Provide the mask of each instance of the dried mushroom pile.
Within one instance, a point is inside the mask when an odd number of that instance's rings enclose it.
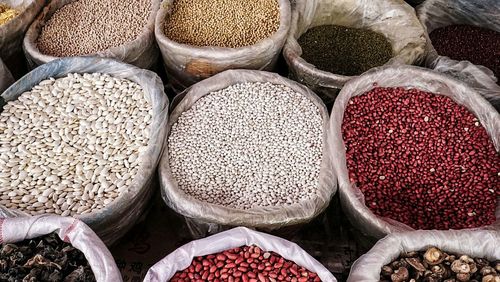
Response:
[[[87,260],[82,252],[69,244],[64,242],[54,233],[34,239],[25,240],[14,244],[3,244],[0,253],[0,281],[61,281],[70,282],[75,281],[84,282],[96,280]]]
[[[392,281],[396,282],[411,281],[423,281],[432,282],[436,281],[451,282],[475,281],[482,282],[500,282],[500,260],[492,261],[482,258],[472,258],[467,255],[455,255],[446,253],[435,247],[430,247],[424,252],[410,252],[404,253],[396,260],[389,264],[382,267],[381,274],[381,281]]]

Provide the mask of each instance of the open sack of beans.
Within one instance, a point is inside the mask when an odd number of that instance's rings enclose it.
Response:
[[[29,26],[45,4],[45,0],[3,0],[0,4],[0,58],[5,60],[21,49],[24,35]]]
[[[417,14],[429,37],[426,52],[425,65],[440,72],[445,73],[467,83],[474,88],[483,96],[489,100],[499,110],[500,108],[500,7],[497,0],[472,1],[464,0],[428,0],[422,5],[418,7]]]
[[[497,202],[500,197],[500,116],[490,104],[469,86],[450,77],[433,71],[410,66],[376,68],[347,83],[341,91],[333,107],[330,125],[331,155],[338,179],[342,208],[353,224],[365,234],[378,239],[389,233],[422,229],[435,229],[500,228],[500,207]]]
[[[197,83],[179,95],[184,98],[174,101],[175,106],[169,118],[165,148],[159,167],[162,195],[165,201],[171,208],[185,217],[194,237],[200,237],[235,226],[244,226],[270,231],[287,227],[293,229],[311,220],[325,209],[336,190],[336,183],[329,158],[327,142],[328,116],[325,105],[312,91],[297,83],[270,72],[243,70],[229,70]]]
[[[471,281],[494,282],[500,281],[500,235],[498,231],[423,231],[418,231],[392,234],[381,240],[367,253],[359,258],[352,266],[347,282],[368,282],[391,281],[396,282],[413,281],[417,282],[424,281]]]
[[[113,60],[95,57],[75,57],[52,61],[37,68],[8,88],[1,96],[7,101],[0,116],[0,216],[34,215],[46,213],[77,217],[91,227],[107,245],[111,244],[126,233],[144,212],[153,193],[151,182],[161,155],[168,113],[168,100],[163,91],[163,85],[157,74]]]
[[[289,0],[256,0],[252,1],[230,0],[164,0],[156,19],[155,34],[170,82],[174,89],[180,91],[203,79],[228,69],[241,69],[272,70],[280,54],[289,30],[291,13]]]
[[[351,0],[296,0],[292,14],[292,22],[289,35],[283,51],[284,56],[289,66],[291,74],[296,79],[309,87],[323,98],[327,104],[333,102],[340,88],[350,79],[374,67],[386,64],[412,64],[418,62],[423,58],[425,43],[424,31],[412,7],[400,0],[381,0],[377,1]]]
[[[14,80],[10,72],[4,64],[0,58],[0,94],[9,86],[13,83],[14,83]],[[0,109],[2,105],[3,105],[1,97],[0,98]],[[1,113],[1,109],[0,111]]]
[[[315,259],[294,243],[268,234],[258,232],[242,227],[238,227],[209,237],[191,242],[179,248],[149,269],[144,281],[152,282],[181,281],[305,281],[324,281],[333,282],[337,281],[331,273]]]
[[[0,258],[0,281],[81,281],[85,282],[96,281],[122,281],[121,275],[110,252],[96,234],[80,220],[68,217],[42,215],[34,217],[0,218],[0,226],[1,234],[0,241],[1,245]]]
[[[160,5],[160,0],[51,0],[27,31],[23,45],[26,57],[32,68],[60,57],[83,56],[96,56],[116,59],[143,68],[150,68],[156,63],[159,53],[154,36],[154,25],[155,17]]]

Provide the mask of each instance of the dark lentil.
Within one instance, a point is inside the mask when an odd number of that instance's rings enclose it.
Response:
[[[0,281],[44,281],[87,282],[96,281],[93,273],[83,253],[69,244],[62,241],[57,234],[53,233],[39,238],[25,240],[14,244],[3,244],[0,253]]]
[[[415,229],[457,229],[481,227],[494,223],[498,197],[500,197],[500,157],[485,129],[474,115],[463,106],[456,104],[451,98],[415,89],[393,88],[382,88],[378,87],[360,96],[351,98],[345,112],[342,127],[342,133],[346,148],[346,158],[350,181],[362,191],[365,197],[365,205],[378,216],[390,218],[403,223]]]
[[[434,47],[439,54],[449,57],[455,60],[468,60],[474,64],[484,66],[492,70],[497,78],[500,78],[500,33],[495,31],[484,28],[467,25],[452,25],[436,29],[429,34],[430,38]]]
[[[392,55],[392,47],[388,40],[381,34],[367,29],[362,29],[333,25],[325,25],[311,28],[297,40],[302,49],[302,58],[308,62],[314,65],[321,70],[348,76],[354,75],[358,75],[374,67],[381,66],[391,59]]]

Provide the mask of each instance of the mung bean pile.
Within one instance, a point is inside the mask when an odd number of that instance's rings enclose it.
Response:
[[[19,15],[19,11],[15,10],[5,4],[0,3],[0,25],[2,25],[6,23],[14,18]]]
[[[347,76],[358,75],[370,69],[387,63],[392,58],[392,47],[388,40],[382,34],[366,29],[351,28],[342,26],[332,25],[325,25],[311,28],[297,40],[302,49],[302,58],[309,63],[324,71]]]
[[[152,110],[143,90],[138,84],[125,79],[115,78],[105,74],[95,73],[91,74],[71,74],[59,79],[50,78],[41,82],[31,90],[20,95],[17,100],[7,102],[0,117],[0,204],[8,208],[21,210],[31,214],[52,213],[63,215],[85,214],[104,207],[109,204],[130,186],[139,168],[142,151],[146,149],[149,139]]]
[[[54,13],[43,28],[37,42],[37,46],[41,53],[48,55],[59,57],[74,56],[91,54],[124,44],[137,38],[144,29],[147,24],[148,18],[151,12],[152,6],[151,0],[78,0],[62,7]]]
[[[197,46],[207,46],[228,47],[232,48],[252,45],[272,35],[278,30],[280,23],[280,13],[278,0],[255,0],[251,1],[231,0],[174,0],[173,4],[172,13],[168,17],[165,23],[165,35],[172,40],[181,43]]]
[[[319,185],[319,175],[322,157],[323,135],[323,123],[319,108],[311,100],[285,86],[268,83],[245,83],[233,85],[200,98],[190,109],[182,113],[172,128],[168,141],[169,160],[172,173],[181,190],[198,200],[210,203],[238,209],[252,209],[267,206],[279,206],[290,205],[315,196]]]

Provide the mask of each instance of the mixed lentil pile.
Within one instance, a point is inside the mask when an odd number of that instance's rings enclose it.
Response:
[[[378,216],[390,218],[406,224],[415,229],[457,229],[481,227],[494,223],[498,197],[500,197],[500,157],[486,131],[477,118],[463,106],[457,104],[448,97],[414,89],[377,87],[364,94],[351,98],[345,111],[342,127],[342,131],[346,149],[347,166],[351,183],[357,186],[364,194],[366,206]]]
[[[165,35],[170,39],[177,42],[197,46],[211,46],[235,48],[256,44],[258,42],[271,36],[279,29],[280,23],[280,13],[279,0],[255,0],[251,1],[231,0],[174,0],[171,13],[168,15],[164,27]]]
[[[20,13],[19,11],[8,6],[6,4],[0,3],[0,26],[7,23],[8,22],[19,15]]]
[[[388,62],[393,57],[392,47],[388,40],[382,34],[366,29],[351,28],[343,26],[331,25],[324,25],[311,28],[297,40],[302,49],[302,53],[301,57],[307,62],[317,67],[318,69],[336,74],[351,76],[360,74],[374,67],[380,66]]]
[[[119,46],[136,39],[145,29],[150,15],[152,11],[152,0],[78,0],[63,6],[56,11],[43,27],[37,41],[37,46],[41,53],[52,56],[61,57],[84,55],[93,54],[110,48]]]
[[[238,209],[251,209],[263,207],[289,205],[315,197],[319,186],[319,176],[322,158],[323,140],[323,121],[319,108],[307,97],[285,86],[268,83],[241,83],[209,94],[196,101],[192,107],[181,115],[172,127],[168,142],[169,161],[172,173],[180,189],[189,195],[201,201]]]
[[[500,32],[484,28],[466,25],[451,25],[433,30],[429,35],[433,45],[438,54],[449,57],[456,60],[467,60],[477,65],[481,65],[491,69],[500,82]]]
[[[152,119],[152,108],[141,87],[137,84],[128,80],[97,73],[71,74],[61,78],[44,80],[27,92],[20,95],[17,100],[7,102],[0,117],[0,204],[10,209],[16,209],[32,214],[54,213],[63,216],[83,214],[103,208],[112,202],[131,186],[140,165],[140,156],[148,144]]]

